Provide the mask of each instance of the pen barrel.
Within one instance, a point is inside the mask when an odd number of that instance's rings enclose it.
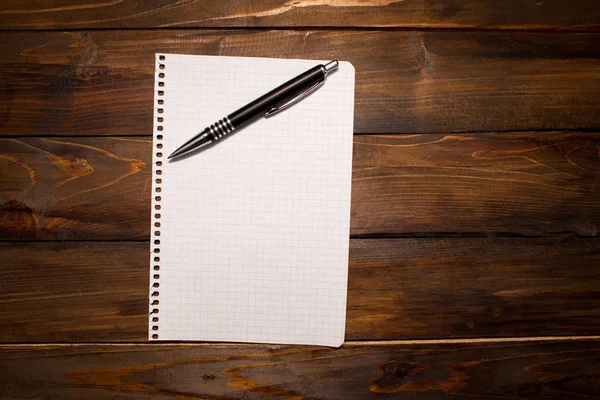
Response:
[[[237,129],[246,125],[259,118],[264,116],[267,111],[276,106],[286,102],[313,85],[324,80],[325,76],[324,68],[321,64],[298,76],[274,89],[234,112],[228,115],[229,120],[234,128]]]
[[[204,130],[209,134],[209,138],[213,141],[215,141],[231,132],[235,130],[235,129],[228,117],[225,117],[212,124]]]

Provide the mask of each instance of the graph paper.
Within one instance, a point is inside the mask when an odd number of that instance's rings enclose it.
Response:
[[[328,76],[324,86],[286,111],[258,121],[229,135],[208,149],[181,159],[167,160],[167,155],[209,125],[286,81],[327,60],[296,60],[156,54],[153,178],[149,339],[296,344],[340,346],[344,339],[347,286],[354,94],[354,69],[349,62],[341,62],[338,70]]]

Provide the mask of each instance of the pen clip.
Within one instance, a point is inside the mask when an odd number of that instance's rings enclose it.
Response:
[[[266,112],[265,117],[269,117],[286,109],[290,107],[303,99],[318,89],[324,84],[324,80],[321,80],[310,87],[285,103],[281,105],[273,107]]]

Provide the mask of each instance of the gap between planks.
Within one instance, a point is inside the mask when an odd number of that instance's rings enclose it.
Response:
[[[554,235],[525,235],[507,232],[495,232],[491,233],[479,232],[457,232],[419,232],[397,233],[357,234],[350,234],[349,240],[390,240],[413,239],[433,240],[434,239],[493,239],[497,238],[514,239],[558,239],[556,240],[575,238],[579,239],[596,240],[600,239],[600,236],[586,236],[574,234]],[[39,243],[146,243],[150,244],[151,240],[149,239],[60,239],[56,240],[32,239],[0,239],[0,243],[15,244],[19,244],[26,243],[30,244]]]
[[[441,339],[405,340],[357,341],[349,341],[343,343],[342,347],[367,346],[381,346],[422,345],[453,344],[490,343],[552,342],[565,341],[575,341],[600,340],[600,335],[590,335],[586,336],[555,336],[521,337],[487,338]],[[0,348],[17,347],[27,348],[52,346],[56,347],[95,346],[112,346],[116,347],[143,346],[166,346],[170,347],[185,346],[280,346],[301,346],[297,345],[260,343],[207,342],[162,342],[148,342],[114,343],[110,342],[70,343],[0,343]]]
[[[287,26],[225,26],[167,26],[138,28],[134,27],[96,27],[41,29],[34,28],[18,29],[0,29],[0,33],[39,33],[68,32],[135,31],[141,32],[148,31],[163,31],[167,30],[188,31],[194,30],[221,31],[302,31],[376,31],[391,31],[402,32],[419,31],[462,32],[503,32],[546,33],[600,33],[598,25],[566,27],[544,27],[533,25],[515,28],[510,25],[502,25],[492,26],[488,28],[468,26],[461,27],[457,26],[449,27],[414,26],[297,26],[293,25]]]
[[[385,132],[381,133],[359,132],[353,132],[353,136],[400,136],[423,135],[447,135],[451,136],[468,135],[480,135],[514,133],[555,133],[560,134],[583,133],[596,134],[600,133],[600,125],[598,128],[546,129],[523,129],[501,130],[493,130],[487,131],[483,130],[438,132],[416,133],[405,132],[393,133]],[[0,139],[71,139],[94,138],[136,138],[149,140],[153,138],[153,133],[147,134],[128,134],[110,135],[88,134],[50,134],[32,135],[28,134],[4,135],[0,135]],[[0,30],[0,34],[4,32]]]

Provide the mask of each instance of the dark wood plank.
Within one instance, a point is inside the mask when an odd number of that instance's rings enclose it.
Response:
[[[502,29],[574,29],[597,30],[600,26],[600,6],[596,0],[574,0],[569,2],[516,0],[511,2],[466,0],[438,1],[424,0],[372,0],[368,1],[340,0],[293,1],[289,0],[239,0],[233,3],[214,0],[196,2],[174,0],[142,1],[125,0],[104,2],[97,0],[71,2],[40,0],[23,2],[19,0],[3,0],[0,16],[0,28],[6,29],[141,28],[174,26],[181,27],[277,27],[312,26],[335,27],[343,26],[362,27],[402,27]]]
[[[505,343],[435,344],[349,344],[337,349],[297,346],[239,345],[87,345],[23,347],[0,346],[0,368],[3,378],[0,382],[0,392],[7,398],[65,398],[88,399],[108,398],[131,399],[247,399],[277,398],[282,399],[441,399],[587,399],[598,398],[600,387],[600,342],[596,340]]]
[[[416,235],[469,233],[491,235],[502,233],[535,236],[566,235],[597,236],[600,223],[600,173],[599,162],[600,134],[532,133],[502,134],[434,135],[360,135],[355,137],[351,229],[352,235],[376,235],[389,234]],[[0,139],[0,240],[57,240],[148,239],[151,183],[151,139],[109,137],[105,138],[42,138]]]
[[[123,341],[131,340],[142,341],[147,338],[150,248],[148,243],[66,242],[49,242],[45,243],[17,244],[0,243],[0,252],[3,257],[3,267],[0,271],[0,276],[4,284],[3,294],[0,300],[0,325],[3,331],[0,335],[0,342],[48,342]]]
[[[381,136],[355,136],[355,143],[352,203],[352,233],[372,235],[394,232],[404,234],[433,232],[506,233],[522,235],[566,235],[597,236],[600,223],[600,135],[552,133],[504,133],[500,134]]]
[[[273,31],[251,30],[222,31],[212,30],[124,31],[62,32],[7,32],[0,34],[3,55],[0,65],[0,135],[103,135],[148,134],[152,127],[153,70],[155,52],[349,60],[355,65],[357,73],[355,132],[360,133],[430,133],[557,129],[600,129],[600,56],[597,50],[600,34],[430,31]]]
[[[147,139],[123,138],[48,139],[33,138],[25,140],[0,139],[0,239],[27,239],[60,240],[149,238],[151,182],[151,142]]]
[[[600,298],[598,267],[600,263],[600,240],[570,238],[566,240],[492,238],[486,239],[457,238],[453,239],[391,239],[351,240],[348,302],[347,339],[431,338],[462,337],[499,337],[549,335],[575,335],[596,334],[600,332],[600,310],[596,306]]]
[[[600,241],[591,239],[473,239],[403,239],[351,240],[346,340],[417,338],[464,338],[517,336],[598,334],[600,330],[600,311],[598,307],[600,280],[597,270],[600,260]],[[147,338],[147,322],[149,243],[65,242],[11,243],[4,242],[0,244],[3,261],[0,278],[4,285],[3,295],[0,299],[0,342],[84,342],[99,341],[114,342],[131,341],[144,342]]]

